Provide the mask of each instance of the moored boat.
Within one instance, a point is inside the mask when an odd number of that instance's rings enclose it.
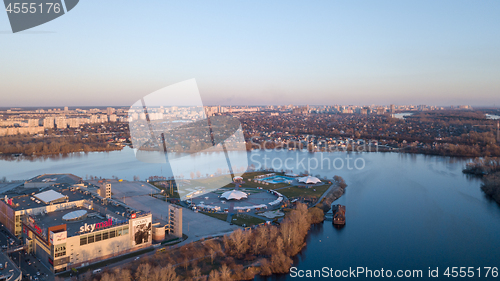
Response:
[[[332,219],[333,224],[338,225],[344,225],[345,223],[345,214],[346,210],[345,206],[339,204],[337,205],[332,206],[333,212],[333,221]]]

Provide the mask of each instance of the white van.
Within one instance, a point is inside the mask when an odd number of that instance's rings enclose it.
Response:
[[[97,269],[92,272],[94,275],[97,274],[101,273],[102,271],[102,269]]]

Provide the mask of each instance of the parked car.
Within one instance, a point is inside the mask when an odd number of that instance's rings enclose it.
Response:
[[[93,270],[92,274],[98,274],[102,272],[102,269],[98,268],[100,269]]]

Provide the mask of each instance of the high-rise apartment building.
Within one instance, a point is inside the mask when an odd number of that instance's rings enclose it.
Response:
[[[54,128],[54,124],[55,118],[53,117],[45,117],[43,121],[43,125],[44,129],[50,129]]]
[[[168,208],[169,210],[169,223],[168,227],[169,229],[169,233],[177,237],[182,237],[182,209],[181,207],[176,205],[170,204]]]
[[[103,183],[102,181],[99,191],[99,195],[104,198],[111,198],[111,183],[104,181]]]
[[[57,129],[66,129],[67,127],[67,121],[65,117],[56,117],[55,120],[56,125]]]
[[[39,120],[37,119],[28,119],[28,127],[38,127],[39,125]]]

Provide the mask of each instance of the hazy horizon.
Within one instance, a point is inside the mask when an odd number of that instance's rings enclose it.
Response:
[[[449,108],[452,106],[458,109],[457,106],[465,106],[468,104],[452,104],[444,105],[422,104],[355,104],[322,104],[324,105],[316,104],[280,104],[242,105],[234,104],[236,105],[214,104],[203,105],[210,107],[216,106],[231,107],[255,107],[278,106],[308,106],[312,107],[323,106],[358,106],[362,107],[367,106],[378,106],[387,107],[391,105],[400,106],[417,106],[422,105],[434,107],[440,107]],[[28,106],[17,105],[15,106],[0,106],[0,110],[16,109],[17,108],[34,110],[39,109],[55,109],[59,108],[62,109],[67,106],[69,110],[73,110],[77,108],[84,109],[96,108],[100,108],[104,109],[108,107],[119,108],[129,108],[129,105],[62,105]],[[472,109],[500,109],[500,106],[493,106],[472,106]],[[192,107],[187,105],[184,107]]]
[[[492,106],[500,105],[500,29],[500,1],[432,1],[399,2],[395,1],[359,2],[325,1],[310,2],[292,1],[255,1],[247,2],[223,1],[153,1],[145,3],[84,0],[69,13],[48,23],[23,32],[12,34],[6,13],[0,13],[0,37],[2,41],[0,88],[3,106],[102,106],[108,104],[130,105],[142,97],[167,86],[194,78],[206,105],[350,104],[357,105],[382,104],[408,104]]]

